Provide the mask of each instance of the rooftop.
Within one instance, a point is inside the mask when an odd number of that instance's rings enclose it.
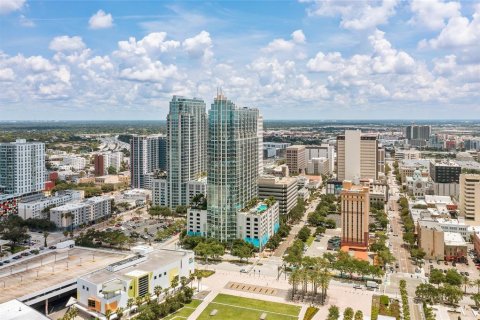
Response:
[[[457,246],[464,245],[466,246],[467,245],[463,237],[460,233],[448,232],[444,232],[444,242],[446,245]]]
[[[160,249],[147,254],[147,259],[134,265],[115,271],[110,271],[104,268],[80,277],[82,279],[98,284],[117,279],[123,279],[128,274],[133,275],[139,272],[142,274],[146,271],[156,270],[160,265],[167,265],[176,261],[177,261],[189,253],[189,251],[179,250],[174,250]]]
[[[21,320],[25,319],[32,320],[48,320],[49,318],[40,313],[34,309],[17,300],[10,300],[10,301],[0,304],[0,312],[3,320]]]

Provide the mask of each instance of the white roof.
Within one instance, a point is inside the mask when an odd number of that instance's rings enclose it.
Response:
[[[447,245],[454,245],[456,246],[467,245],[464,239],[460,233],[448,232],[444,232],[444,243]]]
[[[22,320],[26,319],[31,320],[49,320],[49,318],[38,312],[32,308],[28,306],[17,300],[10,300],[10,301],[0,304],[0,312],[2,320]]]

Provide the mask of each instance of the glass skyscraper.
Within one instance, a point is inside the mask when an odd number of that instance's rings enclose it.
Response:
[[[168,181],[167,186],[167,206],[174,208],[179,205],[187,205],[187,182],[198,178],[206,173],[207,141],[207,124],[206,105],[203,100],[195,98],[191,99],[178,96],[173,96],[167,118],[167,177]]]
[[[233,240],[237,238],[237,212],[246,207],[247,203],[258,195],[257,181],[259,169],[259,138],[257,134],[259,113],[258,109],[240,108],[220,93],[214,100],[209,113],[208,165],[207,200],[207,235],[223,241]]]

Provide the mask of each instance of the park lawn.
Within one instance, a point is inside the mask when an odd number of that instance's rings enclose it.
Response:
[[[169,315],[162,320],[184,319],[187,319],[203,301],[199,300],[193,299],[189,304],[185,304],[184,307],[178,310],[174,313]]]
[[[284,320],[290,320],[297,319],[301,308],[298,306],[261,300],[246,298],[223,294],[219,294],[207,307],[202,313],[199,318],[199,320],[212,319],[220,319],[225,320],[234,319],[257,320],[263,312],[267,313],[267,319]],[[210,313],[215,309],[219,310],[215,316],[211,318]]]

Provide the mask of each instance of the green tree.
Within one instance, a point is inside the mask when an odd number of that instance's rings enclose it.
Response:
[[[442,271],[438,269],[434,269],[430,271],[429,282],[435,284],[439,285],[445,281],[445,277]]]
[[[49,246],[47,244],[47,239],[50,233],[46,231],[44,231],[43,234],[44,241],[44,245],[45,247]]]
[[[232,245],[231,255],[238,257],[240,260],[245,259],[248,261],[248,258],[252,257],[254,248],[253,245],[250,244],[242,240],[235,240]]]
[[[354,312],[352,308],[348,307],[344,310],[343,317],[343,319],[346,320],[353,320]]]
[[[462,283],[462,275],[459,274],[457,270],[453,269],[449,269],[445,275],[445,282],[453,286],[460,286]]]
[[[476,307],[479,308],[480,306],[480,293],[475,293],[477,294],[473,294],[471,297],[474,302]]]
[[[117,171],[115,167],[111,166],[109,166],[107,170],[109,175],[113,175],[117,174]]]
[[[306,242],[308,239],[311,233],[310,229],[306,226],[303,226],[299,231],[297,235],[297,238],[304,242]]]
[[[449,284],[446,284],[442,287],[441,291],[445,300],[446,303],[453,304],[458,304],[459,301],[463,298],[463,294],[462,290],[458,287]]]
[[[358,310],[357,310],[354,317],[354,320],[363,320],[363,315],[362,311]]]
[[[338,320],[340,316],[339,308],[337,306],[333,305],[329,307],[328,311],[328,315],[327,320]]]

